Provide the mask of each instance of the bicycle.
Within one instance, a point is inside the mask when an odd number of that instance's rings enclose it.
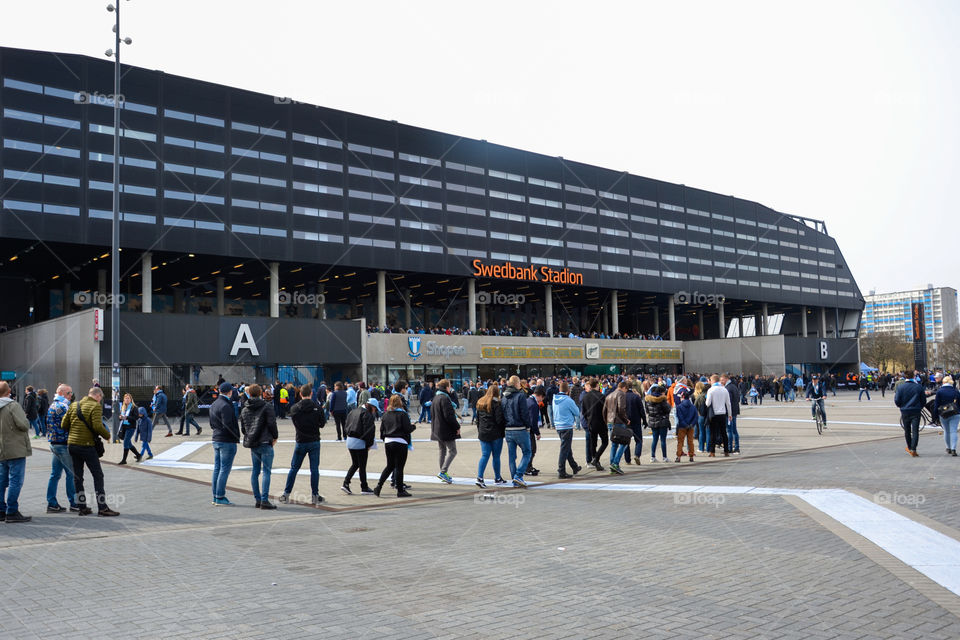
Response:
[[[825,427],[825,420],[822,408],[820,404],[817,400],[813,400],[814,404],[814,419],[818,435],[822,435],[823,430]]]

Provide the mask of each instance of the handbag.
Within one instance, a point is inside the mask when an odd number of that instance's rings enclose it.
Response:
[[[629,428],[615,423],[612,428],[610,436],[610,440],[614,443],[620,445],[628,445],[634,434]]]
[[[94,442],[94,446],[98,456],[98,458],[102,458],[105,452],[104,444],[98,433],[96,433],[87,419],[87,418],[81,413],[79,400],[76,404],[76,412],[78,416],[92,434]]]
[[[947,418],[952,417],[960,413],[960,409],[955,401],[949,402],[939,406],[938,409],[938,413],[940,418]]]

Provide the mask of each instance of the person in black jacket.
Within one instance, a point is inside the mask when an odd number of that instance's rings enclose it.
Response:
[[[635,385],[631,384],[628,389],[626,397],[627,405],[627,414],[629,421],[629,427],[633,433],[635,442],[634,457],[638,466],[641,462],[642,449],[643,439],[643,429],[647,424],[647,419],[643,401],[643,397],[639,394]],[[631,464],[629,444],[624,451],[626,464]]]
[[[218,398],[213,402],[209,410],[209,423],[211,428],[214,453],[214,466],[212,480],[213,504],[223,506],[232,504],[226,497],[225,493],[227,481],[230,474],[240,438],[240,432],[236,410],[230,398],[234,390],[231,384],[225,382],[220,385]]]
[[[432,400],[431,433],[431,440],[437,441],[439,445],[439,472],[436,476],[443,482],[451,484],[453,480],[448,473],[449,468],[457,454],[456,440],[460,438],[460,424],[457,417],[454,401],[449,394],[449,380],[443,379],[437,383],[437,390]]]
[[[599,382],[595,379],[587,380],[587,390],[581,403],[581,411],[585,419],[585,427],[588,431],[589,455],[588,465],[592,465],[599,471],[603,471],[600,461],[608,445],[608,430],[603,415],[604,398],[597,388]],[[601,447],[597,450],[597,437],[601,442]]]
[[[311,505],[323,503],[323,497],[319,495],[320,430],[325,424],[323,409],[312,398],[312,385],[304,384],[300,389],[301,400],[290,407],[290,415],[295,428],[295,445],[284,491],[278,500],[282,503],[287,503],[298,473],[305,457],[309,457],[311,489]]]
[[[338,381],[334,383],[334,389],[333,393],[329,394],[327,400],[327,409],[334,418],[337,431],[337,440],[340,441],[345,437],[345,426],[348,409],[347,400],[347,395],[342,382]]]
[[[347,416],[345,429],[346,445],[351,457],[352,463],[343,481],[342,490],[348,494],[352,493],[349,486],[354,474],[359,471],[362,495],[374,495],[367,482],[366,467],[369,449],[374,445],[376,432],[375,427],[375,417],[379,411],[379,403],[371,398],[366,403],[352,410]]]
[[[727,373],[721,376],[720,382],[727,390],[730,395],[731,405],[731,415],[727,426],[728,442],[733,454],[740,454],[739,439],[739,435],[737,427],[737,417],[740,412],[739,391],[737,386],[730,378],[730,374]],[[790,384],[787,380],[782,384]]]
[[[411,443],[411,433],[415,429],[406,411],[402,397],[398,395],[393,395],[390,400],[381,422],[380,435],[384,442],[387,463],[374,490],[375,495],[380,496],[381,490],[388,477],[394,473],[394,483],[397,488],[397,497],[412,497],[405,487],[403,480],[403,473],[409,447]]]
[[[502,406],[500,400],[500,390],[498,385],[491,385],[477,404],[478,436],[481,447],[481,456],[479,460],[476,485],[481,488],[485,488],[484,473],[491,455],[496,484],[507,484],[501,474],[501,457],[505,434],[505,420]]]
[[[274,450],[274,446],[278,438],[276,416],[273,405],[263,400],[261,386],[252,383],[244,391],[249,398],[240,414],[241,431],[244,435],[243,446],[251,450],[252,465],[251,482],[255,500],[255,508],[270,510],[277,507],[269,501],[269,491]],[[262,470],[262,486],[260,480]]]

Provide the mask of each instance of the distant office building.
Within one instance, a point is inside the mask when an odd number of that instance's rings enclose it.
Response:
[[[862,336],[877,333],[892,333],[902,336],[904,340],[911,340],[913,333],[911,310],[911,303],[922,303],[924,307],[924,319],[927,343],[942,343],[960,324],[958,313],[957,290],[949,287],[934,288],[930,283],[926,288],[889,293],[877,294],[874,290],[865,296],[865,307],[861,331]]]

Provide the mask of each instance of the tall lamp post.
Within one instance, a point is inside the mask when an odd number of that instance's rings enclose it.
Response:
[[[120,368],[119,361],[119,344],[120,320],[119,316],[120,284],[119,242],[120,238],[120,190],[119,186],[120,176],[120,105],[122,98],[120,92],[120,47],[122,42],[128,45],[132,44],[132,39],[128,37],[121,40],[120,29],[120,8],[121,0],[117,0],[117,4],[107,4],[107,12],[115,12],[115,24],[113,29],[115,36],[115,48],[105,52],[108,57],[112,56],[115,62],[114,75],[113,109],[114,115],[113,148],[113,203],[112,218],[111,281],[111,389],[112,393],[111,408],[112,421],[111,428],[112,440],[117,440],[119,429]]]

